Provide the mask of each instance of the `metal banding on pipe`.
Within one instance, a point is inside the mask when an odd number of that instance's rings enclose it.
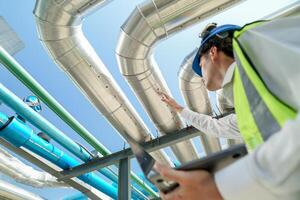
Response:
[[[90,5],[87,3],[95,1],[87,0],[81,2],[77,5],[70,1],[65,1],[61,4],[52,1],[38,0],[35,9],[34,13],[36,17],[37,27],[40,39],[45,46],[49,54],[59,66],[72,80],[79,87],[81,91],[95,107],[111,124],[118,132],[121,136],[127,133],[139,142],[149,141],[151,138],[150,132],[110,73],[100,59],[93,48],[83,34],[81,28],[82,22],[85,16],[90,13],[88,10],[105,1],[98,1]],[[152,154],[154,157],[164,163],[171,164],[170,160],[162,150]],[[83,3],[87,5],[85,13],[78,12]]]
[[[96,139],[90,132],[86,129],[69,113],[41,86],[23,67],[0,46],[0,62],[8,69],[19,79],[49,107],[75,131],[85,139],[89,143],[99,152],[103,155],[107,155],[110,154],[110,151],[98,141]],[[117,177],[115,177],[108,171],[105,174],[106,168],[100,171],[103,173],[107,176],[113,181],[117,181]],[[140,185],[145,185],[138,177],[132,174],[132,178]],[[88,160],[90,158],[84,157]]]
[[[114,128],[122,135],[128,133],[135,139],[140,142],[149,141],[151,137],[148,129],[107,69],[92,47],[84,36],[81,29],[83,19],[93,11],[109,1],[101,0],[93,0],[73,1],[69,0],[61,1],[57,1],[37,0],[34,11],[39,38],[54,61],[73,81],[79,87],[81,91],[95,107],[97,111],[101,112]],[[163,163],[172,164],[170,160],[163,151],[152,152],[153,157]],[[131,178],[144,188],[154,195],[155,193],[148,187],[136,176],[132,174]]]
[[[137,6],[130,16],[122,26],[118,44],[116,48],[116,55],[121,72],[130,85],[151,119],[161,133],[162,134],[167,134],[175,131],[181,129],[184,125],[178,114],[165,104],[161,103],[160,96],[156,91],[161,91],[171,95],[166,83],[160,71],[158,66],[153,57],[154,48],[159,42],[167,37],[196,23],[207,17],[211,16],[239,2],[241,0],[203,0],[199,1],[191,0],[147,0]],[[171,148],[180,162],[185,162],[198,158],[193,144],[189,141],[185,141],[175,145]]]

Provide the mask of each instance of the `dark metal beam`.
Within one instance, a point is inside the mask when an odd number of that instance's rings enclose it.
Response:
[[[30,162],[34,164],[45,171],[54,176],[58,178],[62,177],[58,170],[62,170],[61,169],[39,156],[27,150],[22,148],[18,148],[12,145],[6,141],[4,139],[0,138],[0,144],[15,153],[21,156]],[[78,190],[84,194],[88,197],[94,200],[101,200],[99,191],[85,183],[80,180],[76,178],[72,179],[64,180],[65,183]]]
[[[122,159],[126,158],[130,159],[134,156],[130,148],[126,149],[100,158],[96,158],[87,163],[77,166],[71,169],[62,171],[61,173],[62,177],[57,180],[65,180],[93,171],[101,169],[101,168],[116,164]],[[152,140],[148,142],[142,144],[143,148],[148,152],[152,152],[161,149],[192,138],[203,134],[196,129],[192,127],[188,127],[177,132],[168,134]]]
[[[124,158],[119,161],[119,172],[118,189],[118,200],[127,200],[131,199],[131,195],[130,178],[130,161],[128,158]]]

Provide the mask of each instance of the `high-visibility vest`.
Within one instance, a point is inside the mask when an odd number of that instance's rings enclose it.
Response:
[[[237,65],[235,69],[233,81],[234,104],[237,117],[238,126],[244,140],[249,150],[252,150],[265,141],[273,134],[279,131],[287,121],[296,117],[296,111],[273,95],[271,91],[269,90],[260,77],[247,54],[244,48],[239,41],[239,37],[248,30],[260,25],[265,22],[256,22],[245,26],[241,30],[234,33],[233,44],[234,55]]]

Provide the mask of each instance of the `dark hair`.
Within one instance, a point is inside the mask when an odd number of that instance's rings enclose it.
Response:
[[[233,52],[232,41],[233,36],[233,32],[226,32],[225,35],[225,37],[218,35],[215,36],[210,39],[203,45],[199,54],[200,57],[204,55],[214,46],[220,51],[224,52],[224,54],[232,58],[234,58]],[[216,23],[212,23],[208,25],[207,26],[204,30],[203,30],[201,34],[200,34],[202,38],[203,39],[209,35],[210,31],[217,27],[217,25]]]

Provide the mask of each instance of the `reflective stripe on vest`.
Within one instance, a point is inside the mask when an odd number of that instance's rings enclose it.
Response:
[[[237,66],[234,73],[234,103],[237,116],[238,126],[248,148],[251,150],[255,148],[269,138],[273,134],[279,131],[288,119],[294,119],[296,116],[296,112],[272,94],[265,85],[255,70],[255,66],[252,66],[251,61],[247,56],[243,48],[238,42],[238,37],[244,32],[262,23],[262,22],[255,23],[246,26],[240,31],[236,31],[234,35],[233,46]]]

